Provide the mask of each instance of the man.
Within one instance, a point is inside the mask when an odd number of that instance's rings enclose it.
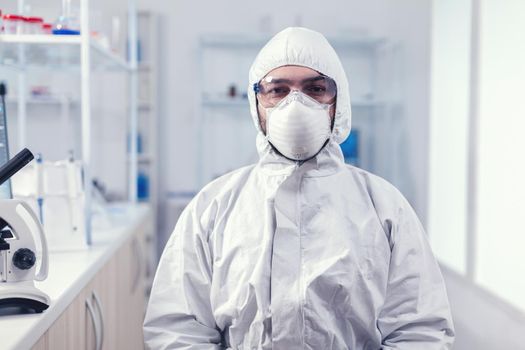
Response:
[[[447,297],[440,271],[429,247],[424,231],[410,205],[394,187],[378,177],[344,163],[340,145],[350,133],[351,108],[347,79],[337,54],[321,34],[302,28],[288,28],[278,34],[261,50],[250,71],[248,91],[253,119],[258,130],[257,146],[260,157],[259,163],[227,174],[209,184],[195,197],[182,214],[162,256],[153,287],[144,326],[145,341],[151,349],[181,348],[190,349],[449,349],[454,335]]]

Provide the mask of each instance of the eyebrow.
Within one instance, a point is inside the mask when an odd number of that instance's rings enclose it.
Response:
[[[301,83],[312,82],[325,79],[325,76],[321,75],[319,75],[317,76],[311,77],[303,79],[301,82]],[[283,78],[277,78],[272,80],[270,81],[267,82],[273,84],[286,83],[292,83],[293,81],[289,79]],[[266,80],[266,78],[262,80]]]

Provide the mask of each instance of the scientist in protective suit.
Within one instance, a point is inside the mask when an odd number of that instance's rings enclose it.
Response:
[[[303,28],[287,28],[273,37],[259,53],[250,70],[248,92],[252,116],[258,132],[256,143],[260,159],[257,164],[238,169],[215,180],[203,188],[183,212],[166,246],[157,271],[144,324],[145,344],[152,349],[374,349],[397,349],[410,350],[450,349],[455,335],[443,279],[422,227],[411,207],[398,190],[384,180],[365,171],[345,164],[339,144],[347,138],[351,125],[351,108],[347,78],[337,54],[322,34]]]

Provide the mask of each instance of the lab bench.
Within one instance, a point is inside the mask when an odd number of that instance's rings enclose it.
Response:
[[[148,246],[152,240],[153,215],[150,207],[145,204],[133,205],[127,204],[113,210],[112,227],[105,229],[93,230],[93,246],[72,251],[55,252],[51,251],[49,258],[49,276],[44,282],[36,282],[36,286],[49,295],[51,302],[49,308],[40,314],[27,314],[0,316],[1,349],[54,349],[143,349],[142,324],[144,316]]]

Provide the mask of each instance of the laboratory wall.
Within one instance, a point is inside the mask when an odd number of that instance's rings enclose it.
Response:
[[[525,349],[521,338],[525,325],[525,293],[523,251],[524,241],[520,222],[523,209],[525,166],[522,155],[525,146],[521,133],[525,125],[523,121],[522,83],[525,78],[524,66],[525,48],[520,37],[525,28],[521,16],[525,10],[523,1],[457,1],[440,0],[433,2],[432,18],[431,81],[429,213],[428,230],[433,249],[441,263],[448,291],[457,334],[455,349]]]
[[[263,4],[238,0],[225,2],[189,2],[143,1],[141,6],[158,12],[160,25],[159,38],[160,46],[159,69],[162,73],[159,84],[160,140],[160,207],[168,209],[161,215],[164,234],[170,233],[177,218],[176,207],[169,205],[167,197],[169,193],[185,194],[199,189],[198,161],[210,162],[214,159],[199,158],[201,153],[206,158],[206,150],[199,154],[196,142],[199,136],[197,120],[199,111],[197,105],[199,91],[200,53],[198,49],[199,41],[202,36],[212,34],[237,34],[269,37],[280,30],[289,26],[300,25],[320,31],[327,36],[356,36],[382,38],[399,47],[398,72],[401,81],[395,86],[378,86],[381,95],[397,97],[399,114],[404,117],[397,122],[400,133],[398,138],[404,152],[399,152],[397,163],[404,171],[392,180],[407,197],[418,213],[422,221],[426,222],[426,201],[428,162],[429,60],[430,1],[406,0],[393,2],[385,0],[364,1],[335,1],[322,5],[317,1],[268,1]],[[352,94],[359,92],[359,82],[353,82],[353,72],[348,71]],[[251,124],[249,110],[238,112]],[[247,84],[248,71],[238,72],[247,78],[239,89],[244,89]],[[231,136],[218,133],[215,138]],[[353,100],[360,97],[352,95]]]
[[[467,217],[468,152],[470,99],[471,0],[445,0],[443,1],[434,1],[432,26],[431,75],[430,144],[429,198],[428,217],[428,232],[434,251],[440,257],[441,262],[461,272],[466,274],[466,241]]]

